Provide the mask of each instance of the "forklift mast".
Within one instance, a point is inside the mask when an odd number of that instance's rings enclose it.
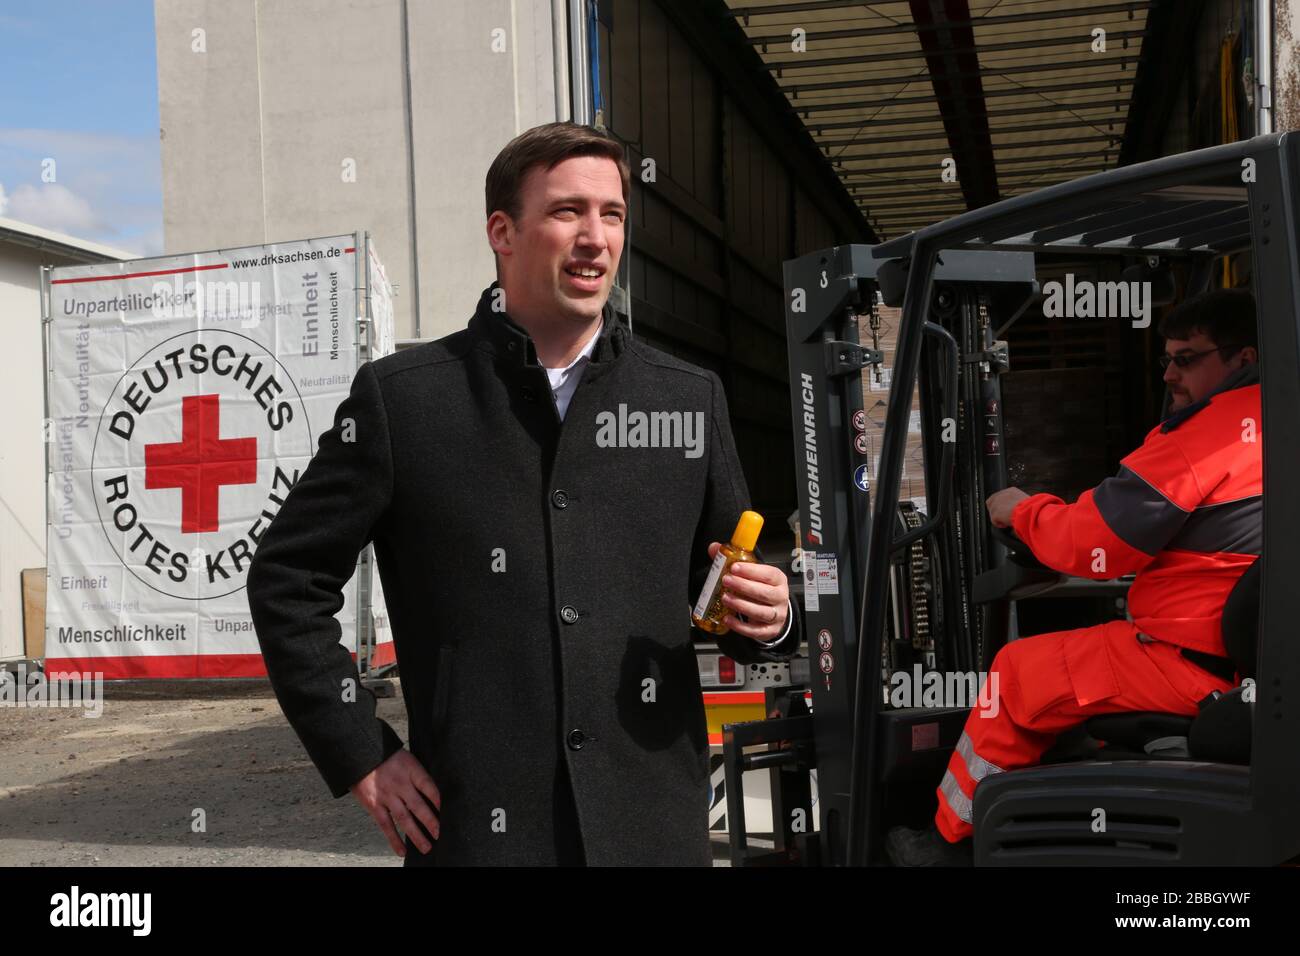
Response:
[[[958,251],[944,255],[925,328],[926,349],[919,376],[920,447],[924,461],[925,513],[913,502],[903,502],[884,528],[872,527],[872,487],[882,450],[907,443],[913,421],[912,396],[890,388],[888,404],[865,397],[864,374],[885,382],[888,374],[877,303],[897,304],[905,277],[897,263],[876,259],[870,246],[848,244],[785,263],[786,305],[800,537],[818,781],[821,864],[847,863],[854,732],[871,734],[890,772],[941,759],[959,736],[965,708],[886,708],[883,694],[892,673],[943,670],[982,671],[1008,631],[1009,601],[972,602],[969,581],[991,568],[994,547],[982,501],[1007,483],[998,374],[1006,368],[1005,343],[996,341],[997,324],[1008,325],[1036,293],[1033,255]],[[860,646],[866,597],[866,556],[873,532],[887,537],[895,567],[888,632]]]

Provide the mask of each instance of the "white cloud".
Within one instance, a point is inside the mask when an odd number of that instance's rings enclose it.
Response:
[[[86,237],[106,231],[107,226],[94,211],[89,201],[61,184],[51,183],[36,185],[25,183],[16,187],[7,203],[7,216],[27,223],[78,237]]]
[[[161,253],[161,175],[159,145],[156,137],[119,135],[68,130],[0,128],[0,180],[6,184],[7,191],[0,190],[0,214],[68,234],[149,255]],[[44,181],[48,172],[58,171],[54,182]]]

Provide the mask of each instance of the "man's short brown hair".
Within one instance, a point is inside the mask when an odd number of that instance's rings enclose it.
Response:
[[[1224,360],[1230,359],[1242,346],[1257,347],[1256,303],[1253,296],[1248,289],[1219,289],[1187,299],[1162,319],[1157,328],[1158,333],[1165,338],[1186,340],[1197,332],[1203,333],[1220,348],[1232,350],[1222,353]]]
[[[485,185],[486,213],[489,218],[498,209],[517,221],[521,212],[520,191],[527,172],[539,166],[548,171],[566,159],[577,156],[601,156],[614,160],[619,168],[624,204],[630,203],[630,170],[621,144],[609,135],[593,128],[566,121],[542,125],[528,130],[512,139],[495,158],[488,172]]]

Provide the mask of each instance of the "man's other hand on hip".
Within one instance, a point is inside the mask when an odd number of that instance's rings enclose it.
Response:
[[[434,811],[442,809],[440,793],[433,779],[418,760],[407,750],[401,749],[348,789],[374,819],[398,856],[405,857],[405,848],[399,829],[424,854],[433,849],[426,832],[436,841],[439,836],[439,820]],[[424,829],[416,825],[417,819]]]

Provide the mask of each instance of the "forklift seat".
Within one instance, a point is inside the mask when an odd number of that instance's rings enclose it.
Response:
[[[1088,735],[1107,744],[1097,755],[1105,759],[1197,759],[1236,764],[1249,764],[1253,708],[1243,697],[1243,686],[1224,693],[1217,692],[1202,702],[1200,712],[1195,717],[1153,712],[1137,712],[1110,714],[1093,717],[1085,725]],[[1221,625],[1225,648],[1242,678],[1255,678],[1257,647],[1261,559],[1257,559],[1240,578],[1225,603]]]

